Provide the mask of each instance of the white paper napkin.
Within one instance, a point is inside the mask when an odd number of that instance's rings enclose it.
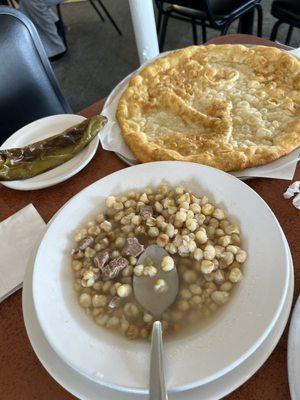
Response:
[[[300,47],[289,51],[289,53],[294,55],[298,57],[300,57]]]
[[[45,223],[33,205],[30,204],[7,219],[0,223],[0,302],[22,286],[23,278],[30,254],[37,240],[43,231],[46,225]]]
[[[118,122],[115,116],[119,100],[122,94],[127,87],[132,76],[138,73],[138,71],[154,60],[150,60],[120,82],[111,93],[107,99],[102,112],[109,120],[105,127],[101,130],[100,139],[103,149],[116,152],[118,153],[126,159],[125,161],[130,165],[134,165],[138,163],[135,157],[123,139]],[[284,157],[265,165],[253,168],[248,168],[242,171],[231,173],[234,175],[241,178],[246,177],[261,177],[281,179],[291,180],[293,178],[299,157],[299,150],[295,150],[295,151]],[[300,58],[300,48],[290,51],[290,53]]]
[[[299,210],[300,210],[300,181],[296,181],[292,183],[284,193],[283,196],[285,199],[289,199],[293,198],[292,201],[293,206]]]

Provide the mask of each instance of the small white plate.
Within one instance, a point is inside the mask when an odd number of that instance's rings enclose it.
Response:
[[[40,245],[35,262],[33,281],[33,294],[35,307],[40,325],[51,346],[61,358],[73,368],[90,379],[107,386],[121,390],[142,393],[146,393],[148,382],[149,350],[146,342],[131,342],[119,335],[112,335],[108,330],[99,328],[78,306],[72,284],[72,271],[68,266],[70,262],[71,238],[74,231],[79,225],[93,217],[102,207],[106,196],[158,184],[164,179],[174,186],[184,182],[193,191],[207,193],[216,204],[220,204],[232,214],[240,225],[244,236],[244,244],[250,256],[245,269],[245,278],[236,289],[233,299],[215,319],[197,334],[171,340],[166,343],[166,362],[173,367],[168,370],[167,377],[168,386],[172,392],[187,390],[214,380],[228,372],[240,364],[260,346],[272,329],[280,314],[287,294],[290,270],[288,264],[288,255],[282,231],[275,217],[267,205],[253,190],[236,178],[219,170],[198,164],[179,162],[158,162],[142,164],[121,170],[102,179],[85,189],[68,202],[52,220]]]
[[[0,181],[3,185],[12,189],[25,191],[30,190],[35,190],[44,188],[55,185],[68,179],[73,176],[85,167],[90,161],[94,155],[98,146],[99,140],[98,135],[82,151],[70,160],[55,168],[29,179],[10,181]],[[43,118],[33,122],[20,129],[11,136],[2,144],[1,149],[22,147],[34,142],[41,140],[59,133],[70,127],[80,123],[87,118],[79,115],[65,114],[55,115]]]
[[[32,276],[36,249],[28,264],[23,285],[22,301],[24,321],[27,333],[32,346],[37,356],[44,367],[53,378],[64,388],[78,398],[82,400],[144,400],[148,399],[148,395],[129,394],[112,390],[87,379],[71,368],[61,360],[49,345],[41,329],[37,319],[33,303],[32,290]],[[210,400],[216,400],[224,397],[236,389],[249,379],[258,370],[271,354],[280,338],[286,325],[292,303],[294,280],[292,260],[289,249],[290,266],[291,272],[288,293],[282,312],[272,331],[259,348],[245,361],[241,365],[222,377],[212,382],[195,389],[182,393],[176,393],[168,395],[170,400],[197,400],[201,399]],[[288,246],[286,239],[285,240],[286,246]]]
[[[292,400],[300,400],[300,296],[299,296],[293,311],[289,330],[288,345],[288,371],[290,390]]]

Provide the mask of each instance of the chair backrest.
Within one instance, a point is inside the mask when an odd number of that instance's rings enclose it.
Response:
[[[23,126],[33,121],[46,116],[65,113],[72,113],[70,106],[64,98],[36,30],[34,26],[29,19],[20,12],[8,7],[0,6],[0,97],[0,144],[14,132]]]
[[[198,9],[203,10],[204,10],[206,6],[205,4],[205,0],[156,0],[156,3],[158,8],[164,3],[172,4],[181,6],[198,10]]]
[[[164,3],[172,4],[190,8],[197,10],[205,11],[207,14],[209,20],[213,23],[214,19],[219,16],[225,13],[230,13],[247,1],[248,0],[155,0],[158,8]]]
[[[206,7],[209,17],[213,19],[215,18],[215,16],[227,14],[234,12],[235,10],[240,8],[243,4],[247,3],[247,0],[200,0],[202,3],[202,1],[206,3]]]

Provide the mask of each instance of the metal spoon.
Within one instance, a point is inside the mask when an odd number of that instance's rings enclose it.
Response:
[[[149,400],[167,400],[168,398],[165,383],[163,361],[162,326],[160,320],[163,313],[174,301],[178,292],[178,277],[176,265],[172,271],[165,272],[160,268],[161,262],[164,257],[169,255],[164,249],[156,245],[149,245],[138,259],[138,264],[147,264],[147,259],[151,259],[153,263],[157,268],[158,272],[154,278],[150,278],[147,276],[134,276],[133,281],[133,286],[135,297],[142,307],[151,313],[155,319],[152,330],[151,351],[150,373],[149,392]],[[158,279],[164,279],[167,285],[168,290],[162,293],[155,293],[154,288],[154,282]]]

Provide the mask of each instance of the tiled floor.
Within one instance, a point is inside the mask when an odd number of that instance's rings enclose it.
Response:
[[[65,95],[75,112],[107,95],[116,84],[139,65],[131,22],[128,0],[103,0],[123,32],[123,36],[119,36],[109,21],[102,22],[91,6],[88,1],[78,1],[62,5],[63,18],[65,23],[70,29],[67,36],[69,46],[69,50],[65,57],[53,64],[54,69]],[[166,49],[173,49],[182,47],[192,44],[192,34],[190,25],[180,21],[171,20],[168,28],[166,42]],[[264,11],[264,23],[263,36],[269,38],[275,20],[270,14],[271,0],[262,0]],[[292,38],[291,45],[300,47],[300,30],[295,30]],[[284,41],[288,27],[282,26],[279,32],[278,40]],[[209,29],[208,38],[216,37],[219,32]],[[236,32],[236,23],[234,23],[229,32]]]

